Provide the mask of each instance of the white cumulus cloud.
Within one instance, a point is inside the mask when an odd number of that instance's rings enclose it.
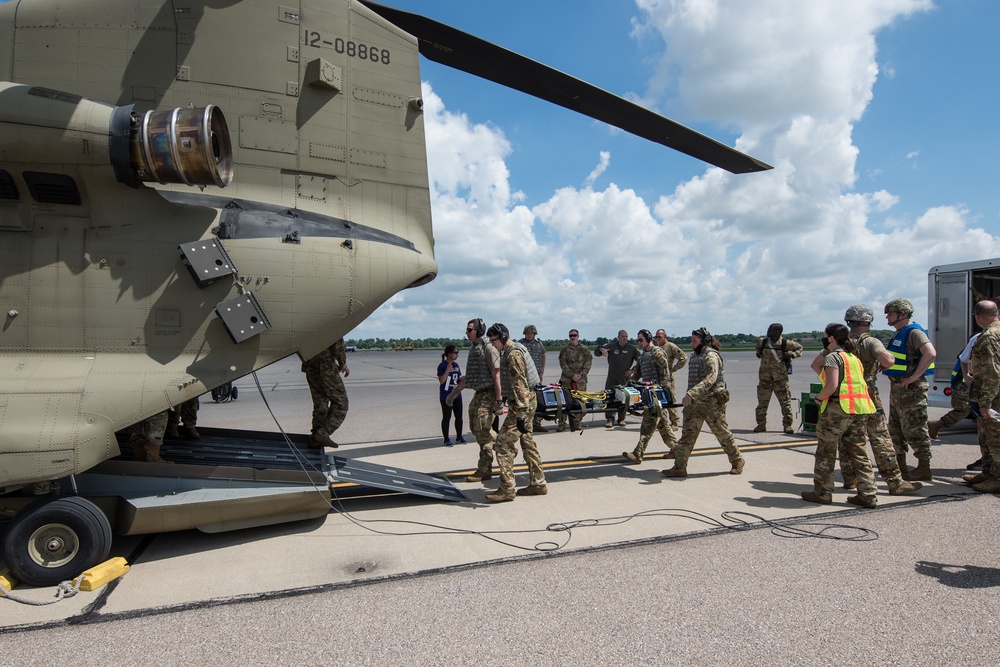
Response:
[[[1000,254],[1000,238],[979,226],[964,207],[943,202],[914,219],[884,217],[901,200],[893,191],[856,191],[858,148],[852,143],[852,129],[871,101],[879,71],[876,59],[878,31],[915,13],[931,10],[930,0],[761,0],[748,3],[713,0],[636,0],[635,37],[662,40],[663,47],[642,102],[657,109],[682,108],[687,117],[740,129],[737,147],[776,167],[770,172],[736,176],[715,168],[645,199],[623,183],[593,189],[612,159],[606,151],[580,188],[563,187],[529,208],[522,193],[512,192],[507,162],[512,149],[501,128],[460,113],[458,100],[441,100],[425,82],[424,97],[439,278],[429,285],[397,295],[353,334],[359,336],[460,336],[469,317],[504,322],[517,333],[527,321],[537,325],[543,338],[561,337],[574,326],[586,337],[613,336],[618,329],[661,328],[680,336],[701,325],[720,332],[762,332],[771,321],[783,322],[787,331],[819,329],[854,302],[869,302],[876,310],[891,297],[907,297],[926,314],[926,272],[930,266]]]

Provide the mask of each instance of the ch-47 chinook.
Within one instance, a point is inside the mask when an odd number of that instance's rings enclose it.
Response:
[[[297,352],[307,360],[350,331],[397,291],[425,284],[436,276],[418,54],[580,112],[738,174],[764,170],[770,166],[603,90],[440,23],[366,0],[11,0],[0,9],[0,265],[0,512],[11,518],[3,542],[5,562],[19,580],[39,585],[66,579],[108,556],[113,529],[126,534],[196,528],[213,531],[319,516],[330,508],[313,483],[283,489],[282,470],[132,462],[123,458],[115,432]]]

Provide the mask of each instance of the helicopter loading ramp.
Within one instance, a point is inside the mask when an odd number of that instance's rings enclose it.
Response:
[[[286,441],[280,434],[226,429],[200,429],[200,439],[166,438],[160,452],[167,463],[132,462],[127,440],[119,443],[123,456],[103,463],[76,477],[78,494],[92,498],[112,519],[118,534],[131,535],[196,528],[204,532],[218,532],[323,516],[330,511],[332,495],[356,495],[374,490],[413,494],[443,500],[464,501],[468,498],[450,482],[442,478],[395,467],[352,460],[306,446],[304,436],[293,435]],[[117,507],[99,499],[118,498]]]

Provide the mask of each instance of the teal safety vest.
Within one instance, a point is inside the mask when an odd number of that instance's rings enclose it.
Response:
[[[893,365],[882,372],[886,375],[892,377],[903,377],[907,375],[908,368],[917,366],[922,355],[918,353],[914,359],[909,354],[907,344],[908,335],[916,328],[926,333],[925,329],[915,322],[900,330],[893,336],[887,348],[894,358]],[[933,361],[923,375],[930,376],[934,374],[934,364]]]

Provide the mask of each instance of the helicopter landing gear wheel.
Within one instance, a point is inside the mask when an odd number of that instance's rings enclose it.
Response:
[[[102,511],[91,502],[81,497],[68,496],[38,500],[20,511],[9,524],[3,545],[5,561],[16,578],[30,586],[48,586],[76,577],[91,566],[106,560],[111,547],[112,535],[109,521]]]
[[[231,400],[236,400],[238,395],[238,389],[233,386],[231,382],[228,382],[211,390],[212,399],[217,403],[227,402]]]

